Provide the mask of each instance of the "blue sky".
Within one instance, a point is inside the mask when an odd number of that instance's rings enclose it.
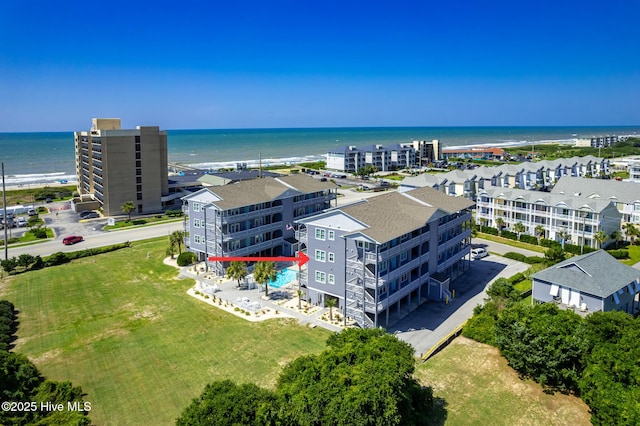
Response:
[[[592,1],[333,1],[156,1],[152,2],[20,1],[0,1],[0,131],[70,131],[90,128],[91,117],[121,117],[124,126],[159,125],[162,129],[378,126],[640,125],[640,23],[640,2],[632,0]]]

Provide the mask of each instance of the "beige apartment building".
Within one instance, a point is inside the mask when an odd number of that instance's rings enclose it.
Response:
[[[132,201],[136,207],[136,213],[150,213],[163,211],[162,197],[168,195],[167,132],[160,130],[158,126],[138,126],[134,129],[122,129],[120,118],[93,118],[91,130],[74,132],[76,160],[76,172],[79,194],[84,197],[88,195],[101,204],[105,216],[122,215],[121,206],[128,201]]]

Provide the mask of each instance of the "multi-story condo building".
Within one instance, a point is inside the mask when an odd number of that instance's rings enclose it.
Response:
[[[436,161],[441,157],[440,144],[435,140],[431,142],[423,141],[416,141],[404,144],[394,144],[386,147],[381,145],[371,145],[359,148],[352,146],[340,147],[328,152],[326,156],[326,169],[354,173],[369,165],[376,167],[378,171],[386,171],[412,167],[419,164]]]
[[[636,182],[640,182],[640,163],[639,159],[634,161],[630,162],[628,166],[628,170],[630,175],[629,180]]]
[[[325,182],[300,174],[273,178],[269,177],[244,181],[229,185],[208,187],[182,198],[185,217],[186,242],[189,250],[197,254],[200,261],[204,261],[217,275],[224,275],[228,262],[209,262],[208,257],[249,256],[291,256],[296,250],[296,243],[293,239],[294,233],[293,221],[315,214],[331,207],[331,202],[336,199],[337,186],[330,182]]]
[[[474,204],[467,199],[451,197],[431,188],[421,188],[403,193],[393,192],[373,197],[351,205],[329,210],[305,219],[298,220],[296,236],[299,242],[299,248],[311,258],[305,272],[301,273],[300,282],[311,302],[323,305],[329,297],[337,299],[338,305],[349,318],[353,318],[361,327],[387,327],[428,299],[440,300],[450,295],[448,283],[470,267],[471,209]]]
[[[428,186],[441,190],[448,195],[457,196],[464,196],[470,199],[475,199],[477,192],[482,189],[493,187],[500,187],[533,190],[542,190],[553,186],[563,176],[587,177],[608,176],[610,172],[608,160],[590,156],[585,157],[575,157],[550,161],[528,162],[517,164],[506,164],[494,167],[479,167],[468,170],[454,170],[450,172],[434,175],[425,173],[412,177],[407,177],[401,182],[399,192],[421,187]]]
[[[607,135],[609,136],[602,136],[587,138],[581,138],[576,140],[575,146],[580,147],[587,147],[598,148],[609,147],[619,141],[619,137],[614,135],[613,136]]]
[[[500,160],[505,156],[505,152],[502,148],[492,147],[474,147],[465,149],[461,148],[451,148],[442,150],[442,158],[446,160],[458,158],[466,158],[482,160]]]
[[[607,201],[611,201],[617,208],[622,216],[622,221],[640,224],[640,182],[634,182],[597,179],[590,179],[574,177],[562,177],[556,184],[551,192],[552,194],[580,196],[592,199],[597,199]]]
[[[491,188],[480,190],[477,195],[476,216],[476,224],[499,228],[499,218],[505,226],[511,228],[517,223],[522,223],[525,227],[524,233],[533,236],[537,235],[537,229],[542,229],[544,233],[543,237],[554,240],[562,240],[593,248],[599,248],[599,244],[594,237],[599,231],[603,231],[608,238],[613,231],[620,230],[621,220],[621,214],[610,200],[596,199],[580,196],[553,194],[543,192],[501,188]]]
[[[163,210],[163,196],[168,196],[167,134],[156,126],[139,126],[135,129],[121,129],[120,119],[93,118],[91,130],[74,132],[78,191],[80,195],[89,195],[100,203],[105,215],[115,215],[122,214],[121,207],[125,202],[132,201],[138,213],[158,212]]]

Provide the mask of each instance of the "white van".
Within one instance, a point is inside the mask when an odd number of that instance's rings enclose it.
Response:
[[[471,255],[473,259],[480,259],[489,255],[488,251],[486,249],[482,248],[476,248],[471,250]]]

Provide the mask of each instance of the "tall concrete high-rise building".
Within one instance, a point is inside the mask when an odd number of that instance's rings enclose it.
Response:
[[[134,129],[121,129],[121,122],[119,118],[93,118],[91,130],[74,132],[76,160],[76,171],[79,195],[84,196],[88,194],[101,203],[104,214],[108,216],[122,214],[121,206],[128,201],[133,201],[136,213],[147,213],[163,211],[162,197],[168,195],[168,178],[167,133],[160,130],[158,126],[138,126]]]

